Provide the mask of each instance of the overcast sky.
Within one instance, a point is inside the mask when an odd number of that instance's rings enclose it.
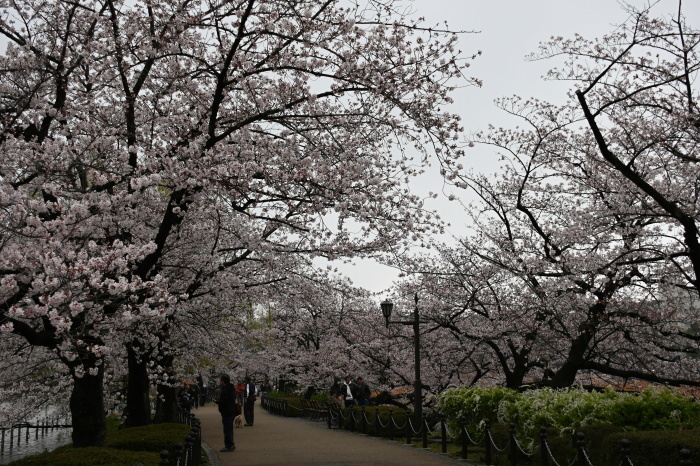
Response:
[[[542,76],[558,62],[548,60],[540,61],[527,61],[524,57],[538,50],[539,43],[553,36],[571,37],[576,32],[588,38],[599,37],[614,30],[616,26],[624,22],[628,15],[616,0],[409,0],[418,16],[423,16],[429,24],[446,21],[452,30],[480,31],[476,34],[461,35],[460,48],[466,56],[482,50],[482,55],[475,60],[470,69],[471,75],[483,80],[483,87],[461,89],[454,95],[455,103],[452,110],[462,115],[466,133],[486,128],[489,123],[499,126],[512,126],[512,120],[493,106],[493,100],[499,97],[514,95],[537,98],[560,104],[565,102],[568,84],[543,80]],[[354,265],[341,265],[338,270],[351,278],[354,284],[376,292],[386,291],[398,277],[398,272],[368,260],[357,260]],[[457,202],[448,202],[443,198],[429,204],[451,223],[449,234],[459,236],[466,230],[463,209]],[[478,147],[469,150],[464,163],[465,167],[489,173],[498,168],[492,148]],[[700,27],[700,0],[684,0],[683,5],[684,14],[692,26]],[[421,184],[414,187],[415,192],[442,192],[442,184],[438,176],[428,176],[421,179]],[[661,0],[653,3],[652,11],[659,15],[677,15],[678,0]],[[640,8],[650,3],[644,1],[633,0],[626,2]]]

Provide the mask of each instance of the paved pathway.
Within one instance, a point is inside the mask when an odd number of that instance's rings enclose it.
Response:
[[[325,423],[293,418],[286,418],[269,414],[256,403],[254,427],[234,428],[234,439],[237,449],[233,452],[218,452],[223,445],[223,434],[221,420],[215,404],[211,404],[193,411],[202,423],[202,439],[217,456],[221,466],[236,465],[381,465],[455,465],[458,461],[398,443],[343,431],[327,429]]]

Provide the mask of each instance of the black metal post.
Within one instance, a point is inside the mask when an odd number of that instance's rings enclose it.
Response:
[[[414,340],[414,370],[415,374],[414,381],[414,398],[413,402],[414,408],[414,425],[422,425],[423,419],[423,400],[422,393],[421,370],[420,343],[420,323],[418,305],[418,294],[414,293],[414,300],[415,304],[413,314],[413,319],[409,321],[389,321],[393,304],[389,301],[381,303],[382,311],[385,317],[387,329],[390,323],[413,326]],[[385,305],[387,305],[388,311],[385,313]]]
[[[407,408],[405,412],[406,418],[405,417],[406,424],[405,422],[406,438],[406,444],[411,444],[412,436],[412,429],[410,420],[409,411]]]
[[[440,421],[441,427],[441,449],[442,453],[447,453],[447,435],[446,422],[444,416],[443,416]]]
[[[467,432],[466,423],[464,418],[460,418],[461,432],[461,436],[462,450],[461,455],[462,459],[468,459],[468,437]]]
[[[515,431],[515,424],[510,422],[509,427],[510,449],[510,454],[511,466],[517,466],[517,451]]]
[[[191,434],[193,443],[193,453],[192,451],[193,463],[191,463],[195,466],[199,466],[200,460],[200,455],[199,448],[201,445],[200,437],[199,428],[195,426],[193,426]]]
[[[582,432],[578,432],[576,436],[577,438],[576,442],[576,446],[578,450],[578,466],[587,466],[585,455],[585,434]]]
[[[541,466],[548,466],[549,455],[547,449],[547,428],[544,426],[540,426],[540,448]]]
[[[680,455],[681,459],[680,464],[682,466],[691,466],[692,464],[690,457],[691,453],[689,449],[681,449],[680,451]]]
[[[621,448],[622,466],[631,466],[630,453],[631,453],[630,446],[630,441],[627,439],[622,439],[621,442]]]
[[[168,458],[170,453],[166,450],[162,450],[160,453],[160,458],[159,466],[169,466],[169,462]]]
[[[484,432],[485,452],[485,460],[486,464],[491,465],[492,463],[492,451],[490,431],[490,424],[489,420],[484,422],[485,428]]]
[[[422,431],[422,446],[424,449],[428,448],[428,428],[427,421],[424,419],[423,423],[421,427]]]
[[[177,442],[175,446],[174,457],[175,461],[175,465],[178,465],[183,458],[184,454],[183,449],[184,451],[184,446],[182,442]]]
[[[392,408],[389,408],[389,439],[392,440],[394,439],[394,421]]]
[[[193,440],[190,434],[188,434],[185,438],[185,461],[184,466],[191,466],[191,461],[193,454]]]
[[[362,406],[361,410],[362,414],[362,434],[366,434],[367,423],[365,406]]]

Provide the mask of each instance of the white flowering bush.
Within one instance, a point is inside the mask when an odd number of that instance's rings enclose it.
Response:
[[[629,430],[667,430],[692,429],[700,427],[700,404],[692,398],[671,390],[649,388],[639,393],[619,393],[609,388],[599,392],[591,392],[577,387],[556,390],[547,388],[520,392],[503,388],[463,388],[447,390],[439,396],[440,407],[449,419],[454,422],[464,417],[468,424],[480,424],[484,419],[506,425],[512,422],[516,425],[519,437],[532,443],[541,425],[561,435],[571,434],[583,427],[595,425],[613,425]]]

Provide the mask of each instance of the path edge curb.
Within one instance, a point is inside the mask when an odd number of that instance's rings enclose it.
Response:
[[[212,466],[220,466],[220,462],[218,457],[214,451],[205,442],[201,442],[202,447],[206,453],[208,458],[209,464]]]

